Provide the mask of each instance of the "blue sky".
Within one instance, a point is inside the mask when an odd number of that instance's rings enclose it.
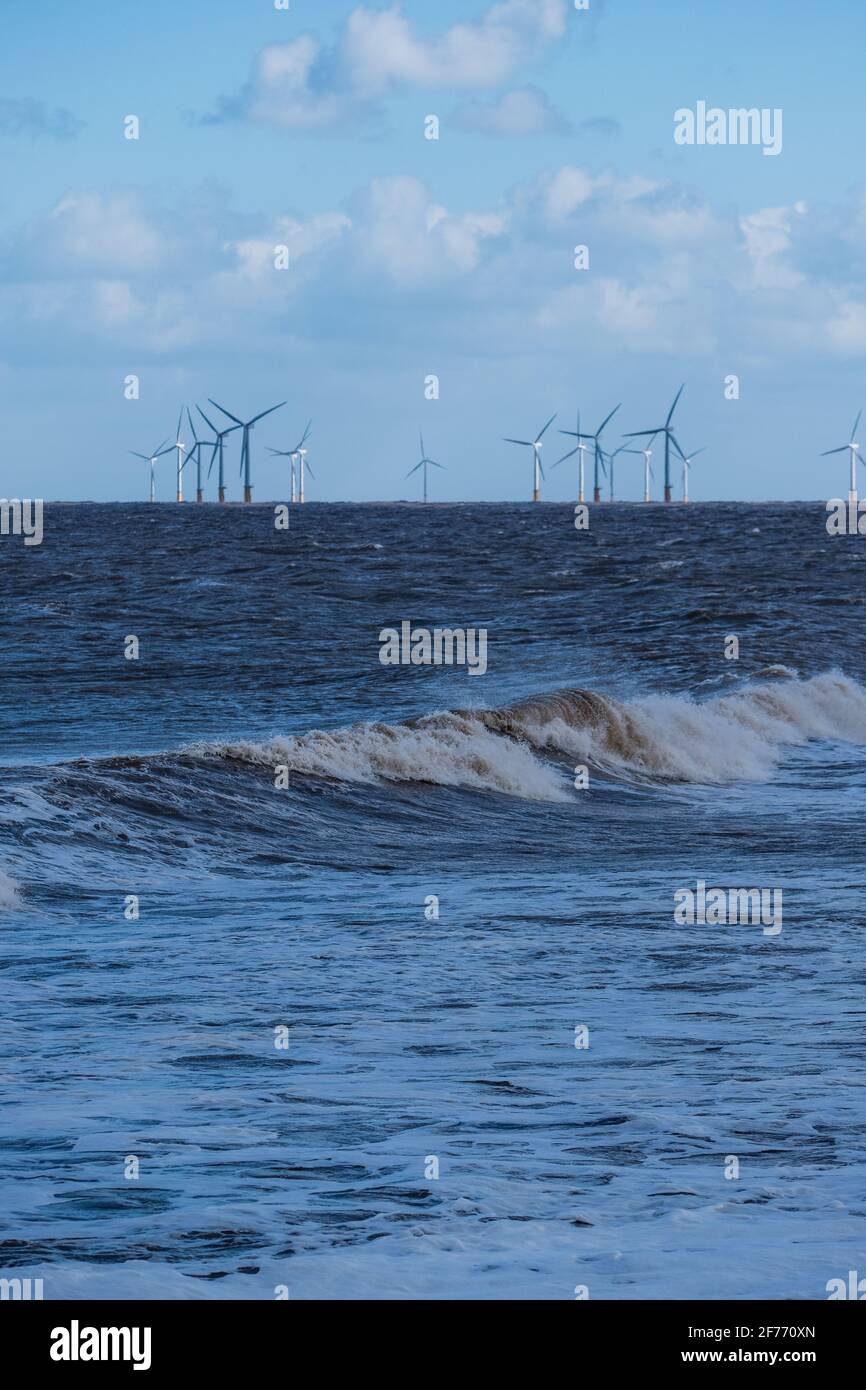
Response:
[[[285,398],[289,403],[254,434],[256,496],[282,496],[285,482],[265,446],[289,447],[313,416],[311,498],[364,499],[413,496],[419,433],[449,471],[433,479],[434,495],[449,499],[529,497],[529,463],[500,436],[530,436],[555,410],[569,429],[578,406],[595,423],[620,400],[623,431],[657,423],[684,379],[678,434],[687,450],[708,446],[691,475],[693,498],[831,497],[846,487],[844,464],[815,455],[844,441],[866,394],[866,199],[862,175],[865,8],[856,0],[732,0],[724,6],[593,0],[583,13],[570,0],[294,1],[286,12],[267,0],[149,0],[146,6],[96,0],[63,10],[5,0],[0,78],[0,390],[4,494],[108,500],[145,496],[146,478],[127,450],[149,450],[173,430],[180,404],[215,397],[243,416]],[[783,109],[783,152],[766,158],[758,147],[676,146],[672,113],[703,99],[716,106]],[[570,498],[575,482],[567,464],[550,474],[545,497]],[[638,467],[620,467],[620,495],[639,496]],[[573,247],[590,246],[590,269],[574,270]],[[140,117],[141,139],[123,139],[123,118]],[[140,377],[141,399],[124,400],[124,377]],[[740,376],[740,400],[724,399],[727,374]],[[424,118],[439,116],[440,140],[424,140]],[[289,246],[290,269],[273,267],[274,246]],[[424,379],[439,375],[440,399],[424,400]],[[169,460],[160,467],[160,497],[171,496]],[[230,496],[239,496],[233,443]]]

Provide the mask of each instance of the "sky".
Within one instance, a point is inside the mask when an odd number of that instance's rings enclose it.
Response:
[[[285,400],[252,434],[255,497],[286,496],[286,462],[267,452],[294,446],[311,418],[309,500],[418,498],[420,443],[447,469],[430,478],[436,500],[529,500],[532,457],[502,437],[532,438],[555,411],[545,442],[545,499],[566,501],[575,494],[574,460],[554,469],[578,413],[590,431],[621,401],[606,440],[661,423],[681,382],[686,384],[674,423],[686,453],[706,448],[690,474],[693,500],[831,498],[848,489],[844,456],[821,460],[820,452],[845,443],[866,396],[866,184],[861,166],[866,116],[862,70],[866,22],[863,0],[733,0],[713,5],[683,0],[505,0],[364,0],[149,0],[145,6],[101,0],[66,8],[4,0],[0,77],[0,488],[4,496],[127,501],[147,496],[147,465],[133,458],[173,435],[181,405],[217,400],[243,419]],[[782,150],[767,156],[759,145],[677,144],[674,112],[707,106],[782,111]],[[618,461],[617,495],[640,498],[641,463],[627,455]],[[229,445],[229,498],[240,497],[236,435]],[[158,463],[158,498],[173,497],[172,461]],[[126,139],[127,117],[137,117],[139,139]],[[576,268],[575,247],[588,247],[588,266]]]

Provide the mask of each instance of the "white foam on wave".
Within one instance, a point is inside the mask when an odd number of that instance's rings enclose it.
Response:
[[[438,785],[494,791],[536,800],[568,800],[561,773],[536,757],[525,743],[498,736],[469,716],[445,714],[430,716],[410,725],[363,724],[335,731],[315,731],[299,737],[277,737],[262,743],[241,742],[208,747],[208,752],[257,764],[288,766],[291,771],[351,782],[426,782]]]
[[[349,782],[417,782],[498,792],[534,800],[561,801],[571,799],[570,769],[578,761],[624,777],[709,784],[769,780],[787,748],[815,740],[839,740],[866,745],[866,691],[841,673],[831,672],[803,680],[791,676],[749,686],[735,693],[696,702],[688,696],[651,695],[621,702],[590,691],[566,690],[524,699],[502,709],[445,712],[400,724],[373,723],[264,741],[199,745],[188,751],[271,767],[284,765],[294,772]]]
[[[621,703],[595,696],[591,715],[574,721],[557,713],[549,720],[532,713],[525,720],[518,714],[518,724],[532,744],[540,749],[565,752],[586,762],[645,775],[695,783],[722,783],[742,780],[763,781],[771,776],[787,748],[815,740],[837,740],[866,744],[866,692],[857,683],[834,671],[804,680],[786,679],[750,686],[738,692],[699,702],[683,696],[650,695]]]
[[[14,910],[22,905],[19,886],[7,873],[0,868],[0,910]]]

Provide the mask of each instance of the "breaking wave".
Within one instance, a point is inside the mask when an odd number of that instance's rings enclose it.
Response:
[[[815,740],[839,740],[866,745],[866,691],[838,671],[800,679],[783,667],[767,668],[774,678],[726,695],[699,701],[686,696],[652,695],[624,701],[577,687],[524,698],[502,708],[446,711],[396,724],[373,723],[264,741],[198,745],[191,752],[265,766],[286,765],[292,772],[349,782],[423,782],[446,786],[488,790],[536,800],[569,800],[573,793],[563,765],[566,758],[629,780],[717,784],[744,780],[768,780],[787,748]]]

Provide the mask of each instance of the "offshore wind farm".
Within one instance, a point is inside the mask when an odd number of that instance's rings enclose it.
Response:
[[[559,434],[578,442],[551,465],[555,469],[576,457],[575,492],[577,502],[586,503],[586,454],[591,451],[593,463],[593,505],[609,504],[622,500],[616,496],[615,463],[621,455],[643,459],[642,503],[674,504],[673,462],[680,464],[681,504],[689,504],[691,464],[710,447],[706,444],[686,453],[679,441],[672,421],[685,389],[685,382],[678,388],[663,423],[650,428],[623,432],[618,445],[606,447],[608,426],[622,408],[621,401],[603,418],[594,433],[581,429],[581,410],[577,410],[576,430],[560,429]],[[209,427],[213,438],[198,437],[190,408],[182,405],[173,442],[165,440],[150,455],[131,450],[130,454],[148,464],[148,501],[157,501],[156,467],[161,458],[176,453],[176,503],[185,502],[183,476],[188,463],[196,465],[196,503],[205,503],[205,482],[217,466],[217,503],[229,502],[226,480],[226,439],[241,430],[239,465],[243,504],[252,505],[254,489],[251,436],[256,424],[288,404],[285,400],[256,414],[245,422],[210,398],[209,405],[231,422],[220,430],[198,404],[195,409]],[[298,442],[288,449],[267,446],[271,458],[289,459],[289,499],[293,504],[306,502],[306,474],[316,478],[307,455],[313,422],[309,419]],[[554,413],[532,439],[504,436],[502,441],[531,451],[531,502],[542,502],[542,485],[547,481],[541,458],[546,434],[558,417]],[[856,504],[858,498],[857,463],[865,463],[856,436],[862,413],[858,411],[847,443],[821,453],[820,458],[848,454],[850,473],[846,498]],[[420,435],[420,457],[404,477],[422,473],[422,503],[429,503],[428,468],[447,471],[446,466],[427,455],[422,431]],[[654,497],[653,446],[660,435],[665,443],[662,498]],[[185,412],[190,439],[181,438]],[[210,450],[205,481],[203,453]],[[638,440],[646,441],[637,448],[630,446]]]

